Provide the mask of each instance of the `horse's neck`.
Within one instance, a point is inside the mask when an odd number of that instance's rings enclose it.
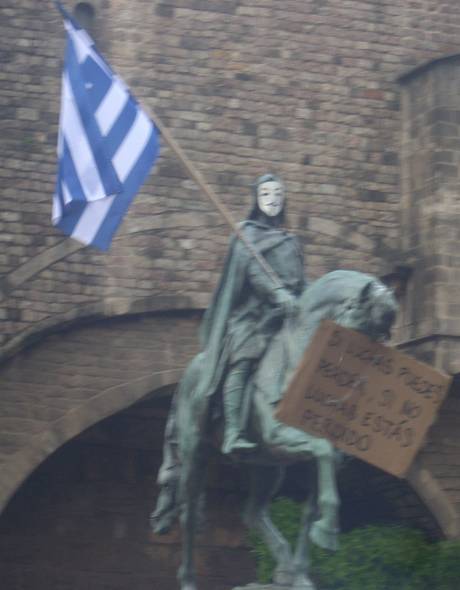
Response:
[[[297,367],[321,322],[327,319],[340,322],[345,310],[342,305],[324,303],[326,304],[313,308],[306,306],[301,306],[298,316],[290,322],[286,322],[283,329],[283,337],[286,349],[289,367],[293,368]]]
[[[285,354],[286,364],[285,384],[290,381],[293,373],[296,369],[301,361],[308,346],[322,319],[325,319],[324,314],[312,313],[307,322],[298,321],[300,317],[295,318],[291,321],[285,322],[283,327],[282,336]]]

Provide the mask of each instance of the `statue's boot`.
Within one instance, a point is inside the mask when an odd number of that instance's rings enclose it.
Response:
[[[222,451],[225,454],[230,454],[234,452],[246,452],[251,451],[256,448],[256,444],[247,440],[242,433],[242,405],[244,393],[244,386],[238,383],[232,387],[232,381],[226,385],[223,398],[225,419],[225,430]]]

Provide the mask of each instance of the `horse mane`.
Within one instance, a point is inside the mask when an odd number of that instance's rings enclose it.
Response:
[[[326,308],[343,304],[344,302],[355,298],[365,285],[371,282],[377,282],[376,278],[370,275],[356,271],[341,270],[338,270],[327,273],[315,281],[305,289],[300,298],[299,305],[301,311],[301,315],[307,316],[320,308]]]

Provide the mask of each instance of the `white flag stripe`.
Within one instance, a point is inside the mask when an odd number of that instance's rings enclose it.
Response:
[[[64,142],[62,129],[63,127],[63,120],[64,114],[61,106],[61,109],[59,119],[58,139],[57,142],[57,151],[58,159],[62,158],[64,147]],[[65,90],[64,89],[64,75],[61,80],[61,105],[65,104],[64,103]]]
[[[64,144],[62,132],[62,122],[60,122],[57,145],[57,154],[59,158],[61,158],[63,154],[63,150]]]
[[[95,114],[100,130],[103,136],[106,136],[109,132],[118,118],[129,98],[128,94],[123,85],[115,78],[112,84],[98,108]]]
[[[57,194],[53,194],[52,211],[52,220],[53,224],[54,224],[61,220],[62,216],[62,208],[58,197]]]
[[[91,41],[86,34],[86,36],[81,36],[82,30],[76,31],[70,24],[66,22],[65,26],[67,30],[70,35],[77,55],[77,59],[79,63],[83,63],[88,55],[91,54]]]
[[[67,184],[64,182],[63,181],[61,185],[62,189],[62,193],[65,206],[72,202],[72,196],[69,190],[68,189]]]
[[[79,220],[72,232],[72,237],[86,244],[90,244],[94,239],[101,226],[105,219],[114,199],[114,195],[101,200],[88,203],[79,219]]]
[[[139,110],[132,126],[126,137],[113,157],[113,164],[118,176],[122,182],[124,182],[144,150],[151,136],[153,129],[153,125],[143,111]]]
[[[100,177],[98,168],[95,161],[74,99],[68,77],[64,76],[63,85],[64,90],[62,108],[63,119],[62,128],[64,136],[67,142],[78,177],[86,198],[88,201],[92,201],[107,197]]]

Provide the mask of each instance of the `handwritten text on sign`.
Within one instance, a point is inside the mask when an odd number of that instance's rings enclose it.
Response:
[[[449,387],[450,379],[445,375],[405,354],[372,341],[362,334],[339,326],[329,321],[322,323],[308,349],[277,411],[277,418],[289,425],[299,428],[311,434],[329,439],[338,448],[398,476],[405,474],[422,443],[427,430],[433,421]]]

